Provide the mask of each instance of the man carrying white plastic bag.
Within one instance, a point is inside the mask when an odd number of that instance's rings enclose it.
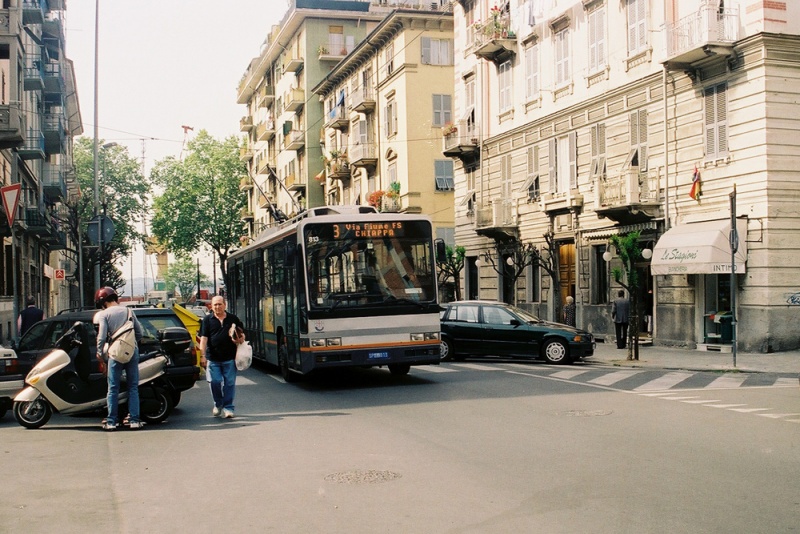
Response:
[[[246,341],[241,320],[234,315],[226,312],[224,299],[220,296],[214,296],[212,300],[212,313],[203,318],[199,331],[201,358],[201,366],[205,367],[214,403],[211,415],[226,418],[234,418],[234,411],[235,384],[237,369],[236,360],[237,348]]]

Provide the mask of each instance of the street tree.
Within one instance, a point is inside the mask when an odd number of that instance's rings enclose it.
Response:
[[[512,276],[514,290],[513,304],[517,304],[517,281],[525,274],[527,267],[535,265],[544,270],[551,279],[551,285],[553,289],[553,305],[552,314],[557,318],[560,308],[559,271],[557,263],[558,255],[558,246],[555,241],[553,232],[549,231],[542,235],[546,245],[541,249],[534,243],[524,243],[518,240],[506,242],[497,247],[498,258],[508,258],[497,263],[495,257],[490,254],[486,255],[487,260],[495,271],[502,276]]]
[[[612,268],[612,275],[615,281],[628,292],[631,314],[629,325],[627,344],[629,360],[639,360],[639,333],[640,301],[639,294],[641,283],[636,264],[644,259],[639,244],[640,233],[635,231],[626,234],[611,236],[610,240],[618,255],[621,266]]]
[[[203,273],[199,272],[197,265],[188,255],[181,254],[169,265],[165,274],[165,281],[168,291],[174,292],[176,288],[180,294],[182,304],[189,302],[196,293],[197,289],[198,277],[200,284],[210,281],[208,276]]]
[[[436,257],[440,283],[440,287],[447,285],[448,280],[452,279],[455,299],[456,301],[461,300],[460,279],[460,274],[463,269],[466,251],[465,247],[461,246],[451,247],[446,245],[444,258]]]
[[[87,234],[88,224],[95,214],[94,203],[94,153],[93,138],[81,137],[74,141],[73,156],[75,174],[81,193],[64,201],[63,208],[56,215],[59,224],[70,237],[68,243],[74,244],[67,250],[75,261],[76,269],[74,274],[77,278],[80,267],[78,243],[83,249],[84,302],[92,302],[93,290],[94,267],[99,263],[101,267],[101,284],[119,289],[126,283],[121,271],[114,265],[130,254],[135,244],[142,241],[142,234],[137,229],[146,213],[147,201],[150,191],[149,184],[145,181],[138,161],[129,155],[125,146],[105,144],[103,140],[98,140],[98,170],[99,214],[112,219],[115,229],[113,240],[98,247],[91,244]]]
[[[234,135],[219,141],[202,129],[187,145],[187,154],[183,160],[169,157],[156,163],[151,175],[152,182],[164,192],[154,199],[151,229],[156,239],[174,253],[192,254],[204,248],[214,251],[220,260],[222,276],[226,286],[230,288],[226,264],[227,257],[238,248],[244,229],[240,211],[246,206],[246,197],[239,189],[240,181],[248,176],[246,166],[239,158],[239,141]]]

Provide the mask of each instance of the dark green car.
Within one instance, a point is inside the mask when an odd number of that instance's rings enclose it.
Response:
[[[441,360],[460,360],[467,356],[490,356],[539,359],[555,364],[570,363],[581,358],[592,356],[595,348],[595,339],[591,333],[563,324],[544,321],[519,308],[495,301],[461,301],[444,304],[441,316]]]

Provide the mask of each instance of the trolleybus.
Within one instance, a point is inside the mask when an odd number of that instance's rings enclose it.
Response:
[[[438,295],[431,220],[424,216],[379,212],[368,206],[331,206],[312,209],[259,235],[254,242],[232,254],[228,261],[229,276],[228,303],[230,310],[242,320],[255,357],[277,366],[287,382],[317,369],[354,366],[364,367],[385,366],[394,374],[407,374],[413,365],[438,364],[440,360]]]

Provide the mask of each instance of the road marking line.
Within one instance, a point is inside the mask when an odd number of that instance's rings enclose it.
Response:
[[[550,376],[567,379],[571,379],[587,372],[586,370],[564,370],[551,374]]]
[[[640,396],[651,397],[663,397],[665,398],[675,394],[674,392],[659,392],[657,393],[644,393],[640,394]]]
[[[670,372],[659,378],[653,380],[634,389],[634,391],[659,390],[669,389],[674,386],[694,375],[695,373],[674,372]]]
[[[440,373],[457,372],[457,370],[446,367],[434,366],[415,366],[414,368],[415,372],[417,370],[434,373]]]
[[[741,413],[754,413],[760,411],[765,411],[773,409],[771,408],[732,408],[731,411],[733,411]]]
[[[787,417],[798,416],[800,416],[800,413],[785,413],[783,414],[755,414],[760,416],[765,417],[776,419]]]
[[[719,402],[719,400],[686,400],[688,401],[683,401],[683,402],[691,404],[705,404],[715,402]]]
[[[787,378],[783,377],[785,378],[778,378],[774,384],[776,386],[797,386],[799,381],[795,378]]]
[[[705,387],[709,389],[722,388],[731,388],[740,387],[749,376],[723,376],[716,379]]]
[[[627,370],[625,371],[618,371],[604,375],[587,382],[600,385],[610,386],[620,381],[640,373],[643,371],[633,370]]]
[[[247,378],[237,375],[235,383],[236,386],[241,386],[254,385],[257,383]]]
[[[502,370],[500,367],[477,364],[465,363],[454,364],[454,367],[466,368],[469,369],[483,371],[495,371]]]
[[[711,407],[725,409],[731,408],[739,406],[746,406],[746,404],[723,404],[719,405],[708,405]]]
[[[687,397],[665,397],[666,400],[669,400],[686,402],[692,399],[696,399],[698,397],[696,396],[689,396]]]

